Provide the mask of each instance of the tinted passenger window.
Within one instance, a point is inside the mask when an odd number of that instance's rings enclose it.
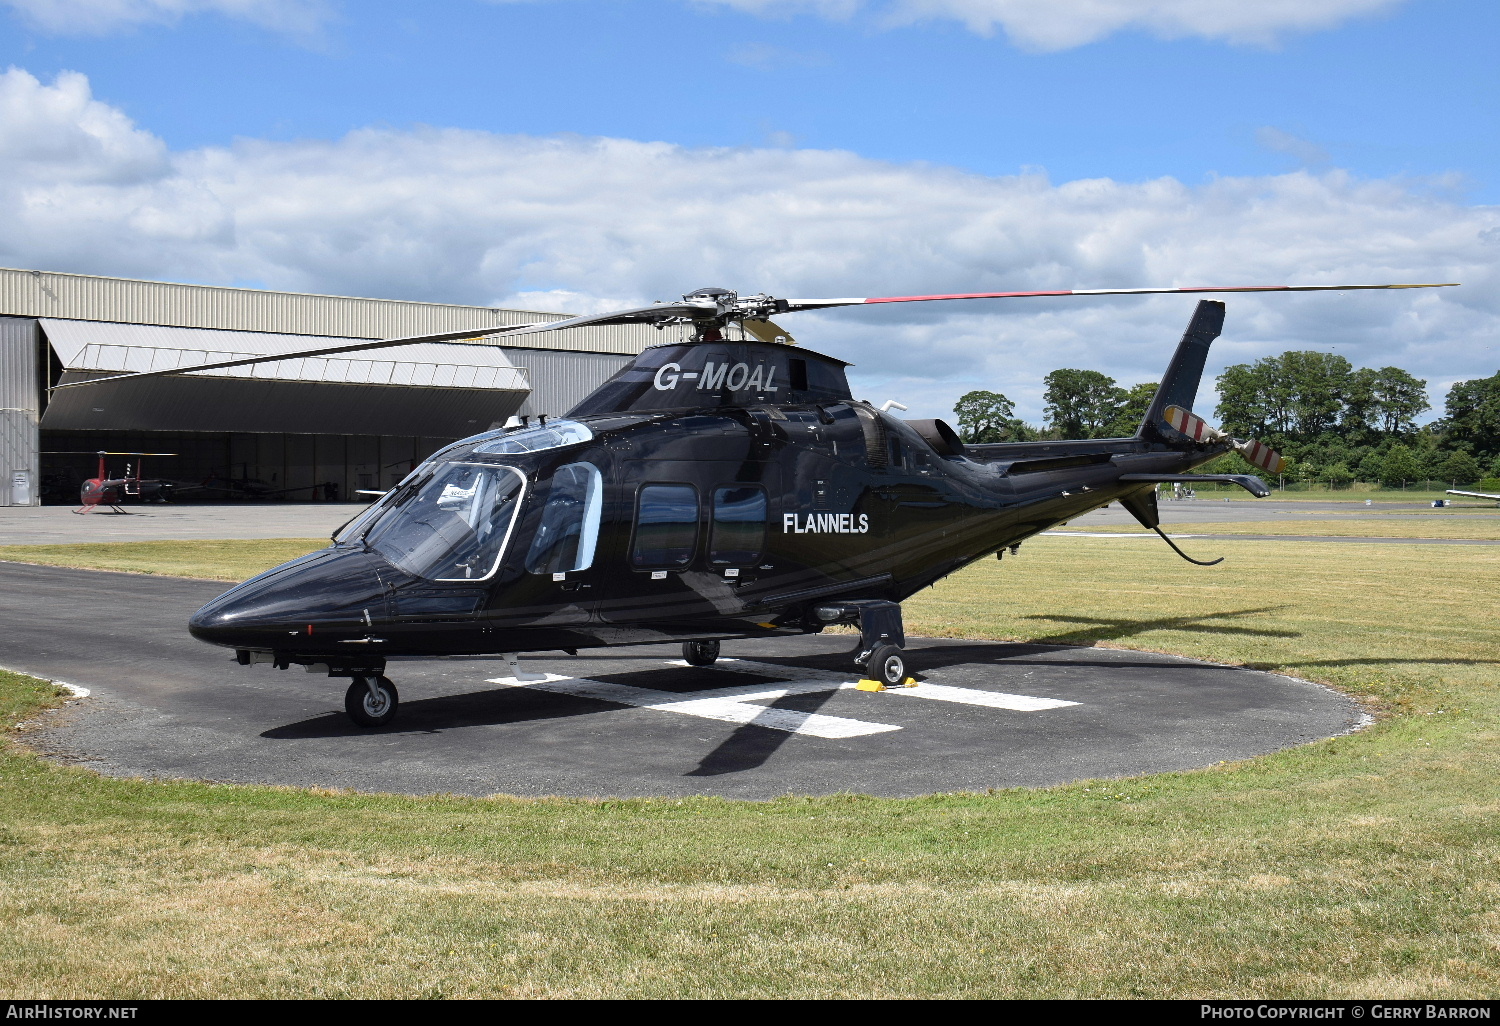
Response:
[[[699,511],[697,490],[689,485],[644,485],[639,492],[635,537],[632,558],[633,565],[663,567],[684,566],[690,563],[696,546]]]
[[[592,564],[597,541],[602,505],[601,473],[590,463],[578,463],[561,467],[554,473],[543,514],[527,558],[527,571],[534,573],[558,573],[585,569]]]
[[[735,486],[718,488],[713,492],[713,516],[710,561],[720,564],[750,564],[758,561],[764,549],[767,515],[767,501],[765,491],[758,486]]]

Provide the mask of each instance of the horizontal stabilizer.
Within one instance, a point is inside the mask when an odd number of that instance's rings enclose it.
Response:
[[[1119,479],[1121,483],[1174,484],[1231,483],[1243,488],[1259,498],[1271,496],[1271,490],[1260,478],[1250,475],[1226,474],[1200,475],[1183,474],[1179,475],[1165,474],[1124,474]]]

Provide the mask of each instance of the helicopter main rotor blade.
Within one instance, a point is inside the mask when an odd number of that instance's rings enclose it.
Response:
[[[427,335],[368,341],[304,351],[253,357],[167,369],[119,374],[54,386],[50,391],[131,379],[132,380],[198,371],[246,366],[264,363],[316,357],[417,344],[449,342],[481,338],[499,334],[508,334],[537,325],[528,324],[475,330],[454,331]]]
[[[576,317],[565,320],[539,323],[517,328],[506,333],[517,335],[526,335],[587,326],[619,324],[652,324],[684,318],[702,317],[714,310],[711,305],[680,303],[657,303],[650,306]]]
[[[222,369],[426,343],[452,342],[501,335],[508,337],[544,333],[586,326],[636,323],[663,326],[669,322],[687,320],[739,320],[751,324],[750,332],[758,337],[774,328],[776,336],[787,334],[767,320],[763,313],[718,307],[712,299],[686,300],[554,321],[378,340],[323,348],[166,369],[112,375],[53,386],[49,391],[127,380]],[[1458,283],[1409,284],[1135,288],[1113,289],[1026,291],[908,296],[823,299],[775,300],[768,296],[753,297],[760,305],[770,305],[778,313],[861,305],[977,299],[1126,295],[1336,291],[1455,287]]]
[[[1125,295],[1229,293],[1340,291],[1454,287],[1459,283],[1426,283],[1420,284],[1236,286],[1230,287],[1168,287],[1054,290],[854,298],[822,299],[799,299],[786,301],[788,311],[820,309],[857,305],[985,299]]]

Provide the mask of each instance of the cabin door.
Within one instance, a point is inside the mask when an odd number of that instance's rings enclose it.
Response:
[[[615,623],[710,620],[743,614],[748,609],[740,591],[756,581],[767,550],[767,531],[776,505],[774,467],[756,461],[624,461],[612,520],[619,542],[617,559],[611,561],[613,574],[598,608],[600,620]]]

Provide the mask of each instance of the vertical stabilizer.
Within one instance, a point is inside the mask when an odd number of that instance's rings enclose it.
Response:
[[[1164,411],[1169,406],[1178,406],[1185,410],[1192,410],[1211,343],[1221,334],[1225,316],[1225,304],[1219,301],[1201,300],[1175,352],[1149,408],[1137,432],[1138,437],[1157,438]]]

